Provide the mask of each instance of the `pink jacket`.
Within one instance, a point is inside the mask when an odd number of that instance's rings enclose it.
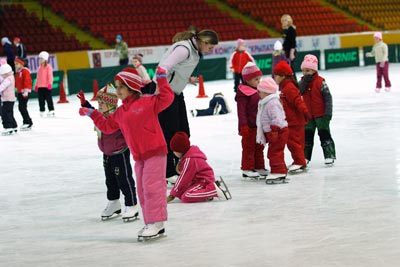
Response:
[[[123,135],[120,130],[117,130],[117,131],[111,134],[105,134],[100,132],[99,135],[98,142],[98,146],[99,148],[105,155],[110,156],[117,154],[119,154],[124,151],[127,146]]]
[[[180,174],[174,186],[171,190],[170,195],[180,198],[182,194],[184,194],[187,189],[194,184],[199,182],[203,184],[213,183],[215,182],[215,178],[213,170],[207,162],[206,163],[207,158],[205,154],[196,146],[192,145],[189,149],[183,156],[179,163],[179,168]]]
[[[4,78],[1,75],[0,78],[0,88],[1,100],[4,102],[8,102],[6,101],[12,102],[16,101],[15,92],[14,93],[15,84],[15,80],[14,75],[10,74],[10,75]]]
[[[158,114],[172,103],[175,95],[169,86],[159,86],[159,94],[155,95],[144,95],[140,97],[136,97],[136,95],[132,95],[123,100],[123,105],[117,108],[115,112],[110,114],[109,118],[105,118],[101,112],[94,110],[90,116],[99,130],[104,133],[109,134],[114,132],[120,129],[130,149],[135,161],[140,160],[145,160],[153,156],[163,154],[167,154],[167,145],[161,128],[158,119]]]
[[[52,89],[53,79],[53,72],[52,68],[50,64],[47,64],[46,66],[43,64],[41,64],[38,69],[37,74],[36,86],[34,87],[41,88],[47,88],[50,90]]]

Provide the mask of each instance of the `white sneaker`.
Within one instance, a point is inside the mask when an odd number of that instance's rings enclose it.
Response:
[[[139,237],[148,238],[153,238],[158,236],[164,233],[165,232],[164,223],[162,222],[155,222],[157,223],[148,224],[140,231],[139,231],[138,235]]]
[[[243,170],[242,173],[242,177],[257,178],[261,175],[257,172],[253,170]]]
[[[325,164],[328,165],[332,165],[334,163],[334,159],[332,158],[326,158],[325,160]]]
[[[43,117],[41,118],[45,117],[45,112],[43,111],[44,112],[40,112],[40,117]]]
[[[267,169],[256,169],[255,171],[261,176],[267,176],[269,172]]]
[[[135,206],[125,206],[125,207],[124,211],[122,215],[122,219],[125,221],[129,221],[130,219],[134,219],[138,217],[139,214],[138,205],[133,205]]]
[[[51,112],[50,110],[47,114],[47,117],[54,117],[55,116],[55,112],[53,109]]]
[[[391,88],[390,87],[386,87],[385,90],[386,92],[390,92]]]
[[[178,177],[178,175],[175,175],[171,176],[166,178],[166,179],[169,183],[174,184],[175,184]]]
[[[283,174],[277,173],[271,173],[271,174],[267,176],[266,180],[270,180],[281,179],[286,178],[286,174],[282,173]]]
[[[104,220],[104,218],[108,218],[112,216],[114,214],[120,214],[121,212],[121,206],[119,200],[113,200],[108,202],[106,207],[102,212],[101,216]]]
[[[304,168],[302,165],[291,164],[288,169],[288,171],[292,172],[300,170]]]

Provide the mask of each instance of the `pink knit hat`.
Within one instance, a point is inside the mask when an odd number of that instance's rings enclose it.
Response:
[[[240,45],[245,45],[245,41],[242,39],[238,39],[237,42],[237,47],[242,46]]]
[[[274,79],[273,79],[269,77],[266,78],[261,80],[257,87],[258,91],[265,92],[263,93],[273,94],[277,92],[278,88],[278,86],[274,80]]]
[[[305,55],[304,59],[301,65],[301,69],[310,69],[316,71],[318,71],[318,61],[317,57],[311,54],[306,54],[308,55]]]
[[[244,67],[241,73],[244,81],[248,81],[256,77],[261,76],[262,76],[262,72],[261,71],[257,66],[256,64],[252,62],[248,62]]]
[[[128,87],[128,89],[136,91],[140,93],[141,93],[142,82],[141,78],[135,68],[127,67],[129,68],[125,68],[120,72],[115,75],[114,80],[118,80],[123,84]]]
[[[380,32],[375,32],[374,34],[374,38],[378,38],[378,39],[382,40],[382,33]]]

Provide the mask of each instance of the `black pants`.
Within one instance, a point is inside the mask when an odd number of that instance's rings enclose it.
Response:
[[[143,87],[142,86],[141,92],[144,94],[154,94],[156,89],[156,83],[152,81],[151,83],[147,84]]]
[[[235,71],[234,76],[234,92],[237,92],[238,87],[240,83],[243,83],[243,78],[241,73],[236,73]]]
[[[103,164],[106,178],[107,194],[107,200],[116,200],[120,198],[120,189],[125,197],[125,206],[129,206],[136,205],[137,203],[136,191],[135,182],[132,176],[132,168],[130,162],[130,152],[128,148],[125,152],[111,156],[103,155]]]
[[[27,124],[32,125],[32,121],[30,117],[27,109],[27,105],[29,98],[24,98],[21,92],[17,95],[18,103],[18,108],[20,112],[23,119],[23,124]]]
[[[17,128],[17,124],[13,114],[13,110],[14,102],[10,101],[6,101],[2,102],[2,121],[3,127],[4,129],[11,128]]]
[[[40,88],[38,88],[38,97],[40,112],[44,112],[45,110],[45,101],[46,101],[48,108],[49,111],[53,111],[54,109],[53,101],[52,96],[51,90],[47,89],[49,88],[42,87]]]
[[[190,138],[190,132],[187,115],[183,92],[179,95],[175,95],[173,103],[166,109],[162,111],[159,115],[159,121],[163,131],[165,139],[167,143],[168,149],[167,161],[166,178],[177,174],[176,171],[176,164],[178,163],[178,159],[175,156],[171,150],[169,145],[170,141],[175,133],[179,131],[182,131],[187,133]]]
[[[214,97],[210,100],[209,104],[209,108],[205,109],[197,109],[197,115],[195,116],[203,116],[214,115],[216,105],[219,104],[221,107],[221,109],[218,114],[227,114],[228,112],[224,99],[220,97]]]
[[[121,66],[128,65],[129,61],[129,58],[125,58],[127,59],[120,59],[119,62],[120,67]]]

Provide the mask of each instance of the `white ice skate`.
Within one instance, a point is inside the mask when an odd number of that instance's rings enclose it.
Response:
[[[376,93],[380,93],[381,88],[376,88],[375,91]]]
[[[258,169],[254,170],[259,174],[259,179],[265,179],[266,177],[269,173],[270,172],[266,169]]]
[[[135,206],[126,206],[122,215],[122,218],[124,222],[127,222],[136,220],[139,214],[138,207],[138,205],[133,205]]]
[[[106,220],[110,218],[115,214],[117,214],[117,215],[121,213],[121,206],[119,200],[113,200],[108,202],[106,207],[103,211],[101,215],[102,220]]]
[[[325,161],[325,165],[329,166],[333,166],[334,160],[333,158],[326,158]]]
[[[42,112],[40,112],[40,117],[42,117],[42,118],[46,116],[44,111]]]
[[[166,178],[167,182],[173,185],[175,184],[178,177],[178,175],[174,175]]]
[[[5,136],[12,135],[16,134],[18,130],[16,129],[18,128],[5,128],[1,133],[1,135]]]
[[[47,117],[55,117],[55,112],[53,109],[51,112],[50,110],[47,114]]]
[[[292,174],[304,172],[306,168],[306,166],[299,165],[295,164],[291,164],[288,168],[288,172],[292,173]]]
[[[270,184],[283,183],[287,183],[286,180],[286,174],[282,173],[282,174],[275,173],[271,173],[266,179],[266,184]]]
[[[261,176],[260,175],[257,171],[253,170],[243,170],[242,173],[242,179],[243,177],[246,181],[247,178],[253,179],[257,179]]]
[[[143,227],[138,233],[138,240],[139,242],[152,240],[160,238],[165,236],[165,232],[164,223],[162,222],[155,222],[157,223],[148,224]]]
[[[390,92],[391,88],[390,87],[386,87],[385,90],[386,92]]]
[[[20,127],[20,131],[27,131],[31,130],[32,126],[32,124],[24,124]]]

